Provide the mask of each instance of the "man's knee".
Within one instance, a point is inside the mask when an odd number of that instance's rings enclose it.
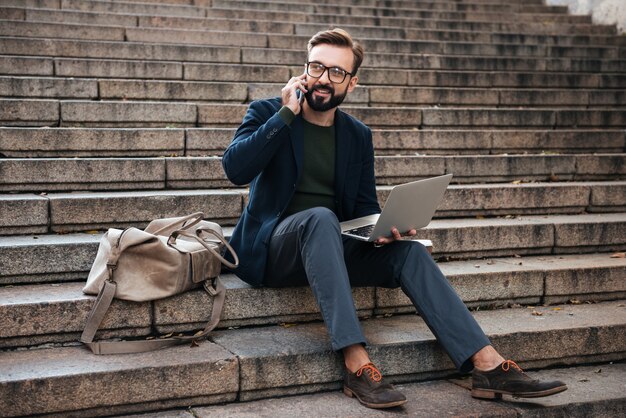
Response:
[[[407,240],[403,240],[401,241],[397,241],[398,246],[403,257],[407,260],[412,259],[416,259],[431,258],[430,254],[424,245],[423,245],[417,241]]]
[[[325,207],[315,207],[306,210],[307,216],[306,225],[307,229],[318,230],[333,231],[340,234],[340,228],[338,219],[335,213],[331,210]]]

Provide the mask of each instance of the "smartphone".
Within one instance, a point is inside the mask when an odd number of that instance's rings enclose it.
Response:
[[[304,100],[304,94],[300,89],[296,89],[296,97],[301,105]],[[306,78],[304,80],[306,83]]]

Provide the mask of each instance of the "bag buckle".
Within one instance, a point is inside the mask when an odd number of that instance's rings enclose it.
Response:
[[[117,263],[108,263],[106,264],[109,275],[108,280],[109,281],[113,282],[113,273],[116,269],[117,267]]]
[[[207,280],[203,282],[203,286],[204,288],[210,296],[214,297],[217,296],[218,292],[216,288],[211,284],[209,284],[209,280]],[[213,282],[213,280],[210,281]]]

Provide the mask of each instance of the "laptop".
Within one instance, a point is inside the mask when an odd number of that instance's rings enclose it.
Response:
[[[391,235],[391,228],[396,227],[402,234],[412,229],[419,229],[428,225],[444,195],[446,189],[452,178],[452,173],[442,176],[411,182],[393,187],[381,213],[367,216],[340,223],[342,234],[364,241],[373,241],[382,236],[387,237]]]

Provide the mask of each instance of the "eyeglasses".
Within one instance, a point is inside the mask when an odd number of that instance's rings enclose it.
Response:
[[[306,72],[310,76],[316,78],[320,78],[323,76],[324,72],[328,70],[328,77],[330,81],[334,83],[339,84],[343,83],[346,77],[350,74],[351,78],[354,74],[346,71],[339,67],[327,67],[322,64],[318,62],[307,62]]]

